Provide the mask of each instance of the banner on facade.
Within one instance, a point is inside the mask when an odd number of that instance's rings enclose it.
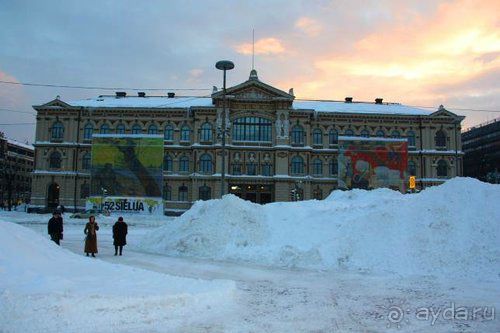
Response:
[[[134,197],[104,197],[88,197],[86,204],[86,209],[92,209],[111,213],[116,212],[122,214],[127,213],[157,215],[163,215],[163,202],[162,198],[154,198],[150,197],[146,198]]]
[[[406,193],[407,183],[406,177],[408,152],[406,139],[378,138],[369,138],[340,136],[338,143],[339,150],[338,157],[338,187],[342,189],[351,189],[356,188],[367,189],[371,189],[383,187],[394,189]]]

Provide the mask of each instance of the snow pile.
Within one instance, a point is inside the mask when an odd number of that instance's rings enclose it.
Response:
[[[115,264],[110,264],[97,259],[80,256],[61,248],[33,231],[21,226],[0,220],[0,332],[30,332],[97,331],[101,332],[128,331],[133,332],[138,327],[149,327],[148,331],[158,331],[160,327],[179,328],[194,320],[202,323],[213,320],[233,306],[234,283],[227,281],[207,281],[176,277]]]
[[[190,210],[183,215],[147,234],[141,242],[141,247],[148,251],[176,256],[191,256],[218,260],[241,261],[273,266],[321,269],[344,269],[365,272],[384,273],[389,272],[405,275],[423,275],[473,277],[481,274],[483,278],[497,279],[500,271],[500,191],[500,186],[482,183],[471,178],[455,178],[440,186],[430,188],[418,194],[404,195],[387,189],[342,191],[335,191],[326,200],[289,203],[274,203],[262,206],[250,203],[230,195],[218,200],[196,202]]]

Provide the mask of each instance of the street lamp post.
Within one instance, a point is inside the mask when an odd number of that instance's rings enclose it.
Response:
[[[218,69],[223,71],[223,104],[222,127],[221,131],[222,141],[222,158],[221,179],[221,199],[225,192],[225,155],[226,133],[227,130],[226,125],[226,71],[234,68],[234,63],[228,60],[221,60],[216,63],[215,67]]]

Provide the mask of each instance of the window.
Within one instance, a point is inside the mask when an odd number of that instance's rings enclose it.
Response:
[[[313,175],[320,176],[323,174],[323,165],[321,159],[317,158],[315,160],[314,158],[312,165],[313,169],[312,171]]]
[[[179,172],[189,172],[190,168],[189,167],[189,158],[186,156],[182,156],[179,161]]]
[[[101,125],[100,130],[100,134],[109,134],[110,132],[110,127],[107,123],[103,123],[105,124]]]
[[[178,200],[181,201],[188,201],[188,188],[184,185],[183,185],[178,188]]]
[[[399,131],[395,130],[394,129],[391,133],[391,137],[394,138],[400,138],[401,136]]]
[[[158,129],[156,125],[152,124],[148,127],[148,134],[150,134],[154,135],[158,134]]]
[[[313,130],[313,145],[322,145],[323,143],[323,137],[322,130],[318,128],[317,128]]]
[[[348,129],[346,130],[344,135],[347,136],[354,136],[354,131],[352,129]]]
[[[171,187],[167,185],[165,185],[163,189],[163,198],[164,200],[171,201],[172,199],[172,194]]]
[[[300,175],[304,173],[304,165],[303,158],[299,156],[294,156],[291,161],[291,174],[294,175]]]
[[[173,161],[170,155],[168,154],[167,153],[164,157],[164,162],[163,169],[168,172],[172,172],[173,170]]]
[[[181,128],[181,136],[180,141],[186,142],[190,142],[191,140],[190,136],[191,134],[191,130],[189,126],[185,125]]]
[[[83,199],[88,198],[90,193],[90,187],[88,183],[82,183],[80,187],[80,198]]]
[[[265,176],[271,176],[272,174],[272,165],[270,163],[266,163],[262,165],[262,175]]]
[[[124,124],[118,124],[116,128],[116,133],[119,134],[125,134],[126,128]]]
[[[329,132],[329,144],[332,145],[338,144],[338,133],[335,129],[331,129]]]
[[[364,137],[366,138],[370,137],[369,131],[367,129],[363,129],[360,134],[362,136],[360,137]]]
[[[200,172],[203,173],[212,173],[212,159],[210,155],[206,153],[200,156]]]
[[[91,167],[91,157],[90,153],[85,153],[82,159],[82,169],[87,170],[89,170]]]
[[[408,163],[408,172],[410,176],[416,176],[416,165],[414,161],[410,160]]]
[[[446,135],[444,131],[442,130],[438,130],[435,136],[435,143],[436,147],[446,147]]]
[[[337,175],[338,173],[338,164],[336,159],[331,159],[329,162],[329,174],[332,175]]]
[[[211,198],[211,188],[205,185],[199,187],[199,199],[202,200],[210,200]]]
[[[93,129],[93,125],[91,123],[87,123],[84,127],[84,140],[88,140],[92,139]]]
[[[242,173],[241,163],[233,163],[232,166],[232,174],[235,175],[241,175]]]
[[[64,131],[64,127],[62,123],[58,121],[59,122],[55,122],[52,127],[52,134],[51,138],[54,140],[61,140],[63,139]]]
[[[210,123],[206,122],[201,126],[200,141],[204,142],[208,142],[212,141],[212,126]]]
[[[140,125],[138,124],[134,124],[132,128],[132,134],[140,134],[142,133],[142,129]]]
[[[165,126],[164,133],[164,140],[167,141],[173,141],[173,137],[174,129],[172,125],[169,124]]]
[[[254,162],[248,162],[246,166],[246,174],[249,175],[256,175],[256,163]]]
[[[271,142],[272,124],[270,120],[264,118],[258,117],[242,117],[234,120],[233,125],[233,140],[236,141],[267,142]]]
[[[411,147],[415,147],[415,133],[413,131],[409,131],[407,132],[407,136],[408,146]]]
[[[291,140],[292,144],[301,145],[305,144],[304,143],[304,131],[303,127],[299,125],[294,125],[296,126],[293,126],[291,134]]]
[[[382,130],[378,130],[376,133],[376,137],[385,137],[385,132]]]
[[[62,163],[61,155],[59,152],[55,151],[56,152],[52,152],[49,157],[49,168],[53,169],[57,169],[61,168],[61,161]]]
[[[446,161],[444,160],[439,160],[437,164],[437,176],[440,177],[447,177],[448,175],[448,165]]]

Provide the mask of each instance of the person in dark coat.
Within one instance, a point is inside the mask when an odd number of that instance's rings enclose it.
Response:
[[[98,253],[97,246],[97,233],[96,233],[99,229],[98,225],[95,221],[95,217],[90,215],[89,220],[84,229],[84,233],[86,234],[84,251],[86,254],[86,256],[89,256],[89,252],[93,257],[95,257],[95,253]]]
[[[113,237],[114,241],[113,243],[115,247],[115,256],[119,255],[118,254],[118,248],[119,250],[119,254],[121,257],[123,248],[126,244],[126,236],[128,232],[128,227],[126,223],[124,222],[123,217],[119,217],[117,222],[113,225]]]
[[[48,233],[50,236],[52,241],[53,241],[58,245],[60,245],[60,241],[63,237],[63,220],[58,211],[54,211],[53,216],[53,217],[49,219],[48,226]]]

